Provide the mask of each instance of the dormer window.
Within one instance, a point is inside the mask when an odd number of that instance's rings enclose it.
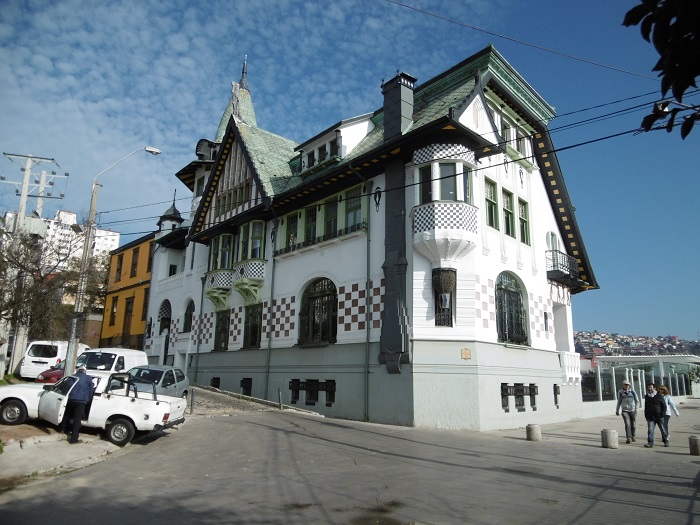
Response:
[[[330,152],[331,156],[340,156],[339,145],[338,139],[334,139],[330,141]]]
[[[321,162],[327,158],[327,149],[325,144],[324,144],[318,148],[318,154],[319,162]]]
[[[315,152],[311,151],[313,152],[311,152],[307,154],[307,163],[306,168],[309,168],[315,165]]]

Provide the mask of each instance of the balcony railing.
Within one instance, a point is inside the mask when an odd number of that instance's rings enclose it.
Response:
[[[579,275],[578,262],[575,258],[563,252],[555,250],[550,250],[546,252],[546,260],[547,278],[564,285],[570,287],[580,284],[581,280]]]
[[[360,222],[360,223],[316,237],[303,241],[293,243],[286,247],[274,251],[274,257],[297,251],[345,236],[360,232],[367,232],[367,222],[365,221]]]

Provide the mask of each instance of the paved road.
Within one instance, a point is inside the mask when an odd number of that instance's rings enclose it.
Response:
[[[691,400],[681,407],[681,418],[673,418],[671,448],[644,449],[642,438],[634,445],[621,444],[619,449],[602,449],[599,432],[606,427],[622,430],[622,419],[614,416],[542,426],[543,442],[528,442],[524,430],[479,433],[395,427],[329,419],[295,412],[243,412],[228,416],[190,418],[182,427],[146,444],[130,445],[128,453],[78,471],[32,482],[0,495],[0,519],[3,525],[30,523],[46,518],[52,523],[151,524],[298,524],[321,523],[364,524],[453,523],[457,524],[544,523],[573,524],[631,522],[700,524],[700,457],[688,454],[688,436],[700,434],[700,400]]]

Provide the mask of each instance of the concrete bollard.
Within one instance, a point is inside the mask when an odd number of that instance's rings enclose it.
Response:
[[[541,430],[540,425],[532,424],[528,424],[526,427],[526,439],[529,441],[541,441]]]
[[[700,456],[700,437],[695,435],[691,435],[693,436],[689,436],[689,445],[690,455],[699,456]]]
[[[616,449],[618,448],[618,435],[616,430],[609,429],[605,429],[601,431],[601,443],[603,448],[607,448]]]

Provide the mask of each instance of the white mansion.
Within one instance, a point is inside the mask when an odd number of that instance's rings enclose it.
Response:
[[[597,287],[547,127],[555,112],[491,46],[422,84],[403,72],[383,84],[384,105],[375,111],[338,122],[300,144],[258,128],[245,67],[213,140],[201,139],[196,146],[196,159],[175,174],[193,194],[192,208],[184,218],[174,205],[160,219],[154,248],[146,349],[152,360],[185,366],[192,381],[310,409],[329,416],[390,424],[486,430],[565,420],[582,415],[579,357],[574,351],[571,295]]]

